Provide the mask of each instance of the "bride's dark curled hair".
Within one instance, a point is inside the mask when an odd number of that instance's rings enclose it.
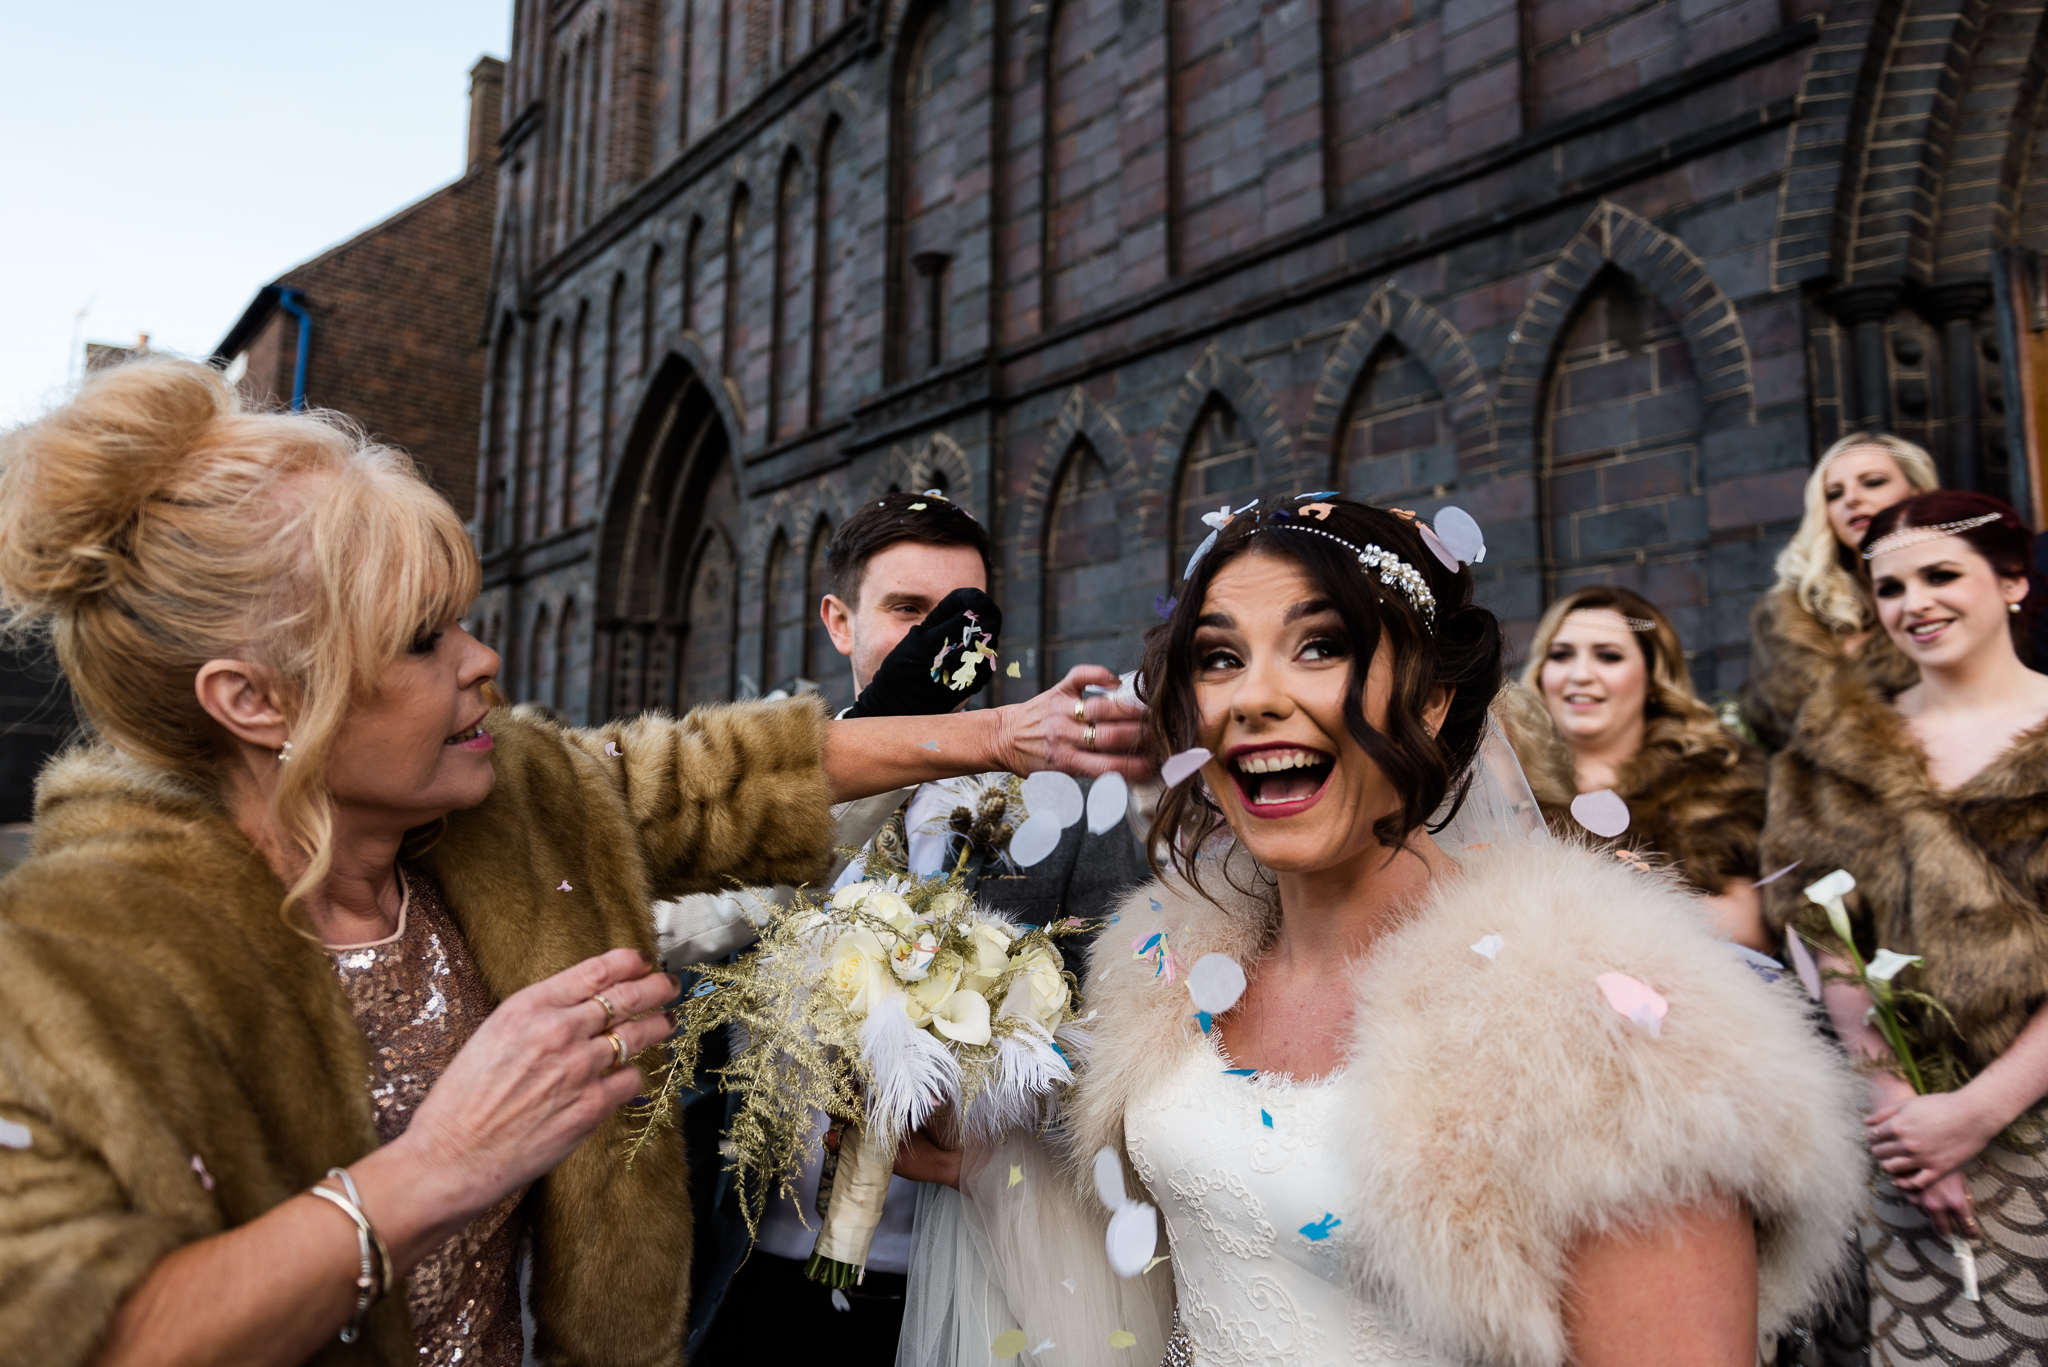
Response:
[[[1350,650],[1344,718],[1351,736],[1403,797],[1402,806],[1375,824],[1374,835],[1391,850],[1432,819],[1448,798],[1462,804],[1492,701],[1502,682],[1503,637],[1496,617],[1474,603],[1470,569],[1451,570],[1428,548],[1411,517],[1334,497],[1314,502],[1262,500],[1259,509],[1239,514],[1226,526],[1181,588],[1168,620],[1148,631],[1139,685],[1156,749],[1162,758],[1202,743],[1194,685],[1193,640],[1209,585],[1224,568],[1244,555],[1277,556],[1299,565],[1342,621]],[[1193,887],[1201,848],[1226,822],[1205,784],[1192,779],[1169,791],[1160,803],[1148,843],[1155,852],[1164,843],[1178,872]],[[1358,552],[1375,545],[1398,556],[1422,576],[1435,600],[1433,619],[1358,559]],[[1363,708],[1366,678],[1384,639],[1393,673],[1385,731],[1372,726]],[[1437,685],[1453,691],[1449,712],[1435,737],[1424,724],[1424,709]],[[1330,511],[1321,519],[1301,509],[1326,504]]]

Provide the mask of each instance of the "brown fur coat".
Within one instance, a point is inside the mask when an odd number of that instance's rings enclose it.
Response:
[[[1979,774],[1953,792],[1937,789],[1887,690],[1859,670],[1845,670],[1805,704],[1788,747],[1774,759],[1762,860],[1773,869],[1799,859],[1796,872],[1764,889],[1765,916],[1779,932],[1792,920],[1819,936],[1828,935],[1825,919],[1803,895],[1804,887],[1839,867],[1856,877],[1859,888],[1846,899],[1864,954],[1881,947],[1926,957],[1925,967],[1904,970],[1898,983],[1935,995],[1954,1017],[1965,1062],[1979,1068],[2006,1049],[2048,993],[2048,725],[2030,732]]]
[[[375,1146],[365,1044],[328,955],[279,920],[283,886],[214,799],[98,747],[58,758],[40,779],[34,855],[0,884],[0,1119],[27,1128],[27,1148],[0,1144],[0,1365],[62,1367],[87,1360],[121,1298],[170,1250],[248,1222]],[[440,884],[484,983],[497,998],[615,946],[653,950],[652,899],[742,882],[802,882],[822,868],[830,836],[821,708],[799,702],[698,710],[679,722],[652,716],[594,731],[566,731],[494,711],[496,789],[481,807],[455,814],[417,862]],[[539,1363],[679,1365],[689,1284],[691,1216],[681,1142],[656,1147],[628,1171],[619,1156],[629,1117],[618,1113],[531,1191],[526,1204]],[[403,1293],[375,1306],[357,1345],[328,1344],[317,1363],[408,1363],[414,1346]]]
[[[1744,711],[1762,745],[1775,752],[1788,743],[1799,708],[1851,658],[1844,654],[1842,638],[1799,603],[1793,591],[1775,589],[1760,597],[1752,611],[1748,678],[1741,692]],[[1881,629],[1872,632],[1853,659],[1891,694],[1918,681],[1918,670]]]
[[[1721,1196],[1744,1200],[1757,1219],[1762,1333],[1778,1332],[1829,1289],[1865,1191],[1854,1075],[1810,1027],[1795,983],[1765,984],[1705,927],[1696,902],[1660,874],[1644,874],[1566,842],[1516,843],[1466,857],[1458,873],[1438,880],[1406,922],[1377,941],[1351,977],[1349,1065],[1335,1082],[1345,1122],[1344,1167],[1331,1204],[1345,1225],[1343,1255],[1353,1282],[1444,1360],[1510,1367],[1560,1367],[1568,1355],[1563,1317],[1570,1246],[1587,1232],[1652,1226],[1676,1209]],[[1100,1017],[1064,1114],[1062,1138],[1087,1192],[1090,1158],[1104,1145],[1126,1153],[1125,1116],[1191,1050],[1208,1049],[1185,994],[1130,957],[1125,934],[1097,940],[1083,999]],[[1264,897],[1234,893],[1219,873],[1204,880],[1216,903],[1174,881],[1140,888],[1120,906],[1122,926],[1164,926],[1183,964],[1215,951],[1239,960],[1256,979],[1261,954],[1278,930],[1278,909]],[[1609,1008],[1594,979],[1611,970],[1639,977],[1668,999],[1669,1012],[1656,1039]],[[1491,961],[1469,948],[1488,933],[1505,941]],[[1254,888],[1249,861],[1239,861],[1237,883]]]
[[[1695,890],[1712,895],[1722,893],[1731,877],[1758,877],[1758,841],[1765,814],[1766,762],[1760,749],[1728,733],[1736,749],[1733,763],[1718,749],[1688,754],[1653,721],[1644,747],[1621,769],[1615,790],[1630,808],[1631,825],[1618,842],[1628,848],[1669,859],[1682,879]]]

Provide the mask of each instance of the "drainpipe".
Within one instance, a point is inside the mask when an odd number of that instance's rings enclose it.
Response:
[[[294,376],[290,410],[295,412],[304,410],[309,345],[311,326],[310,316],[303,304],[303,295],[297,289],[281,288],[278,294],[278,304],[297,322],[297,340]]]

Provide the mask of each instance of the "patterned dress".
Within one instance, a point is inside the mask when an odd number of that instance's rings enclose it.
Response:
[[[433,881],[416,871],[404,870],[405,895],[397,934],[381,942],[328,948],[370,1048],[369,1085],[380,1139],[388,1144],[403,1134],[421,1100],[496,1004],[481,982],[460,932]],[[520,1367],[524,1349],[516,1270],[520,1225],[516,1215],[525,1187],[506,1196],[416,1266],[405,1282],[421,1367]]]

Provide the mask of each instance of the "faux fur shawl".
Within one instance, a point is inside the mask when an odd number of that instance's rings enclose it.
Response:
[[[1568,1251],[1581,1235],[1642,1227],[1718,1194],[1743,1199],[1757,1218],[1761,1333],[1775,1334],[1829,1290],[1864,1193],[1855,1079],[1812,1028],[1795,983],[1765,984],[1705,929],[1693,900],[1662,878],[1557,841],[1485,851],[1436,884],[1406,923],[1377,942],[1355,973],[1350,1063],[1337,1083],[1348,1129],[1344,1252],[1356,1283],[1445,1358],[1510,1367],[1557,1367],[1565,1361]],[[1203,1047],[1184,989],[1166,986],[1112,934],[1097,941],[1085,1002],[1102,1014],[1083,1074],[1067,1105],[1066,1140],[1078,1165],[1105,1144],[1125,1152],[1124,1116],[1184,1051]],[[1216,877],[1220,907],[1177,885],[1143,888],[1121,907],[1122,925],[1165,925],[1183,963],[1215,950],[1235,957],[1253,971],[1278,922],[1270,902],[1234,894]],[[1667,998],[1670,1011],[1655,1039],[1608,1006],[1594,979],[1607,970],[1635,975]],[[1488,933],[1505,941],[1490,962],[1470,947]]]
[[[1759,599],[1751,613],[1751,649],[1742,697],[1745,714],[1763,745],[1774,752],[1788,743],[1800,707],[1820,688],[1830,682],[1846,661],[1841,637],[1809,612],[1790,589],[1774,589]],[[1918,681],[1918,670],[1881,629],[1872,632],[1853,659],[1862,669],[1892,694]]]
[[[62,1367],[87,1360],[119,1302],[161,1257],[179,1246],[246,1223],[375,1147],[367,1049],[328,954],[280,922],[283,887],[224,811],[208,796],[97,747],[55,760],[39,781],[35,854],[0,884],[0,1261],[0,1365]],[[797,702],[699,710],[679,722],[657,717],[585,732],[492,713],[497,787],[481,807],[454,815],[418,863],[440,884],[484,983],[497,999],[613,946],[653,950],[651,899],[743,881],[804,881],[829,854],[828,784],[821,769],[823,710]],[[617,1113],[529,1193],[535,1359],[544,1364],[680,1365],[689,1281],[691,1214],[681,1142],[654,1147],[629,1172],[619,1156],[630,1116]],[[404,1364],[415,1358],[405,1296],[396,1292],[373,1309],[357,1345],[327,1344],[313,1362]]]
[[[1965,1061],[1979,1068],[2007,1049],[2048,990],[2048,735],[2048,725],[2030,732],[1969,782],[1946,793],[1934,787],[1923,754],[1883,689],[1862,670],[1847,670],[1806,704],[1787,749],[1775,758],[1761,854],[1771,869],[1800,860],[1795,873],[1764,889],[1765,916],[1779,932],[1794,919],[1818,935],[1828,930],[1802,888],[1836,868],[1847,869],[1859,882],[1848,902],[1865,954],[1878,947],[1926,957],[1925,967],[1905,970],[1898,981],[1942,1000],[1956,1022]]]
[[[1619,841],[1627,847],[1669,858],[1682,880],[1701,893],[1720,894],[1731,878],[1758,876],[1758,841],[1765,814],[1766,762],[1760,750],[1730,734],[1737,751],[1733,765],[1718,750],[1684,754],[1676,742],[1658,737],[1658,723],[1652,723],[1650,740],[1619,772],[1615,791],[1628,804],[1632,824]]]

